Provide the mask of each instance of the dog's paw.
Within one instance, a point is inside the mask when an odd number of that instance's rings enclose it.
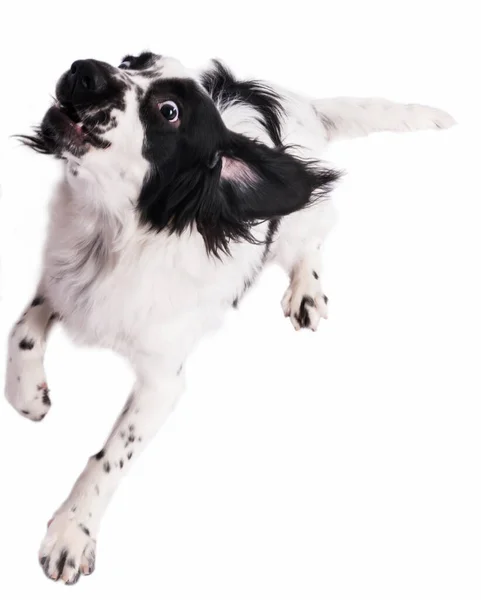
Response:
[[[286,291],[282,300],[282,306],[285,316],[289,317],[296,331],[302,328],[307,328],[316,331],[321,318],[327,319],[328,315],[328,308],[327,310],[328,299],[317,284],[317,279],[315,282],[308,280],[301,279],[293,282]]]
[[[70,514],[58,514],[49,524],[46,536],[43,541],[39,553],[39,562],[46,576],[54,581],[61,580],[68,585],[76,583],[81,575],[90,575],[95,569],[95,542],[87,528],[71,518]]]
[[[5,388],[5,397],[10,403],[21,415],[34,421],[40,421],[45,417],[51,405],[43,364],[43,349],[39,341],[29,334],[24,324],[20,321],[13,330],[9,342]]]
[[[21,415],[34,421],[39,421],[43,419],[49,410],[51,403],[42,360],[33,356],[31,360],[20,360],[12,357],[7,366],[6,382],[5,387],[5,396],[10,403]]]

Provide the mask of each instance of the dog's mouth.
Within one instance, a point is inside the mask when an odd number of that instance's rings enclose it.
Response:
[[[73,104],[59,104],[58,102],[55,106],[61,114],[68,118],[72,123],[75,127],[78,132],[82,132],[82,120],[77,110]]]
[[[56,102],[46,113],[40,126],[35,131],[35,136],[18,136],[21,141],[40,153],[54,155],[60,158],[64,156],[66,152],[77,157],[83,156],[91,147],[100,148],[108,148],[110,144],[98,136],[90,127],[86,127],[79,111],[73,104]]]

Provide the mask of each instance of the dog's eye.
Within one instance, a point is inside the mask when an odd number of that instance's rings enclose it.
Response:
[[[170,122],[174,123],[174,122],[178,121],[179,117],[179,110],[175,102],[168,100],[170,101],[165,101],[159,104],[159,110],[163,117]]]

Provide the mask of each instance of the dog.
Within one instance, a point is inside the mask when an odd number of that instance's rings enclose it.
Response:
[[[96,539],[102,516],[122,477],[169,415],[184,387],[184,364],[200,338],[221,325],[224,313],[237,305],[265,265],[275,262],[283,267],[291,279],[281,303],[295,329],[315,329],[328,312],[328,299],[323,286],[321,257],[324,241],[336,218],[329,194],[341,173],[318,160],[329,142],[376,132],[448,128],[455,121],[444,111],[417,104],[403,105],[381,99],[311,99],[258,80],[238,80],[221,61],[212,61],[202,69],[190,70],[172,58],[144,52],[136,56],[126,56],[118,67],[93,59],[75,61],[57,82],[56,100],[32,135],[19,137],[34,150],[64,160],[64,174],[53,195],[41,276],[37,292],[9,336],[5,395],[17,412],[31,420],[42,421],[52,404],[42,362],[49,331],[59,321],[77,342],[112,349],[130,360],[136,375],[136,384],[102,449],[90,458],[69,495],[50,520],[38,557],[46,577],[72,584],[94,571]]]

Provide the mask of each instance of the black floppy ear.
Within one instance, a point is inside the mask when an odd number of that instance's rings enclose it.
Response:
[[[228,144],[214,158],[212,171],[220,173],[214,195],[208,198],[200,205],[196,222],[198,230],[203,236],[207,249],[217,255],[221,251],[229,254],[229,243],[233,241],[246,240],[252,243],[263,242],[254,237],[251,227],[257,223],[281,217],[299,210],[320,199],[330,191],[333,184],[341,175],[337,171],[321,167],[320,163],[300,159],[287,152],[285,148],[270,148],[265,145],[240,135],[230,133]]]
[[[244,240],[254,243],[263,243],[254,237],[252,227],[257,223],[287,215],[309,205],[328,193],[340,174],[335,171],[321,167],[318,163],[301,160],[288,153],[285,148],[274,149],[241,135],[227,131],[219,149],[211,151],[209,155],[187,168],[173,169],[170,181],[164,181],[157,170],[146,180],[138,202],[142,221],[159,231],[165,229],[176,235],[195,226],[204,239],[207,251],[217,256],[222,252],[229,254],[229,243]]]
[[[227,212],[232,211],[232,217],[245,222],[254,222],[284,216],[307,206],[329,192],[334,182],[340,177],[340,173],[323,167],[317,161],[308,161],[297,158],[285,148],[272,148],[238,134],[231,134],[229,144],[220,157],[221,166],[220,171],[219,193],[221,197],[221,203]]]

